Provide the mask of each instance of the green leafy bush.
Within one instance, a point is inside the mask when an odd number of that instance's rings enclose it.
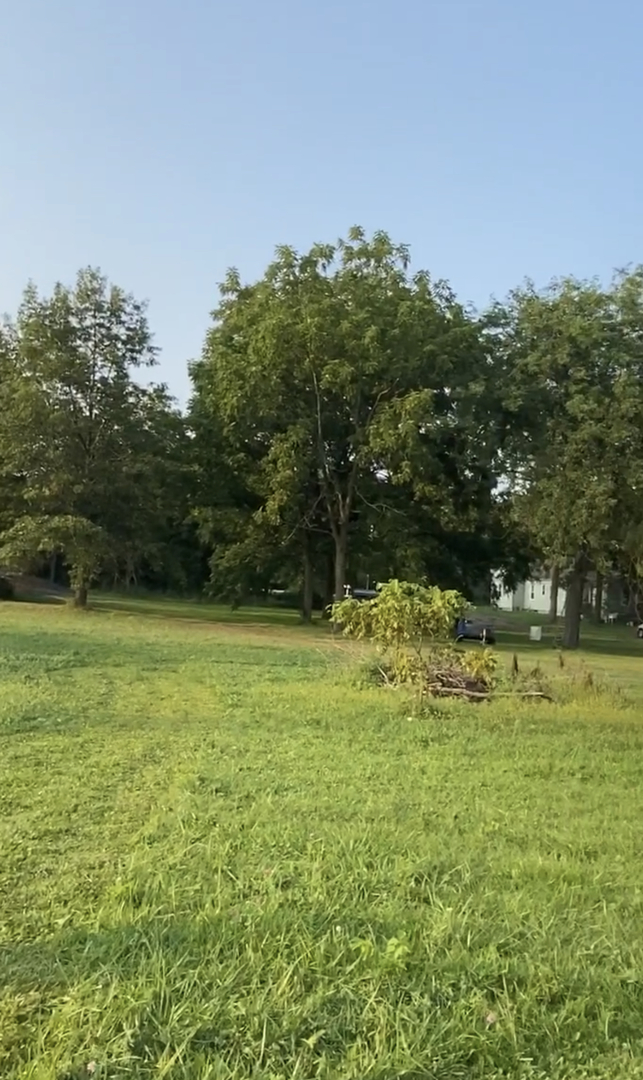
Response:
[[[331,611],[333,621],[341,626],[344,634],[352,639],[373,641],[385,659],[385,666],[382,670],[388,681],[398,683],[425,681],[427,664],[425,651],[427,646],[434,656],[448,651],[450,659],[459,654],[448,644],[452,638],[454,623],[466,610],[466,601],[459,592],[394,579],[377,587],[377,597],[361,602],[350,597],[335,603]]]
[[[466,609],[466,601],[460,593],[432,586],[420,585],[394,579],[377,587],[377,596],[365,603],[349,598],[333,604],[332,619],[341,626],[345,635],[354,639],[371,641],[379,650],[381,661],[377,668],[381,680],[390,685],[412,684],[419,687],[420,693],[440,697],[458,696],[476,700],[486,697],[496,686],[497,657],[490,650],[472,651],[455,647],[453,640],[453,626]]]

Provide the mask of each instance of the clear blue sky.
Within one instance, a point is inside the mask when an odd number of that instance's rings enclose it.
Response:
[[[559,273],[607,276],[614,267],[643,260],[643,141],[641,137],[643,5],[635,0],[535,0],[235,0],[16,0],[3,6],[0,40],[0,309],[13,313],[28,277],[47,290],[57,278],[70,283],[80,265],[98,265],[115,281],[150,301],[150,322],[162,351],[160,374],[183,401],[189,392],[185,361],[199,353],[219,281],[231,263],[247,278],[260,275],[278,242],[304,248],[313,241],[334,239],[354,223],[384,229],[411,246],[414,265],[449,279],[462,299],[480,305],[531,275],[540,284]]]

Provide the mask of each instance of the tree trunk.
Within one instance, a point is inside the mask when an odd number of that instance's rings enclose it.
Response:
[[[329,609],[333,602],[334,590],[334,559],[332,555],[328,555],[326,562],[326,575],[324,589],[324,599],[323,618],[327,619],[329,616]]]
[[[551,584],[550,607],[549,617],[552,622],[556,622],[558,615],[558,596],[560,576],[560,569],[557,563],[551,567]]]
[[[77,608],[84,609],[87,607],[88,597],[88,587],[84,584],[78,584],[74,591],[73,602],[73,606]]]
[[[345,593],[348,543],[348,530],[346,525],[340,525],[337,533],[335,537],[335,563],[334,586],[334,597],[335,601],[343,600]]]
[[[51,556],[50,560],[49,575],[50,584],[54,584],[56,580],[57,566],[57,554],[55,551]]]
[[[570,575],[566,593],[565,622],[562,646],[568,649],[575,649],[579,647],[583,593],[585,581],[585,572],[576,564]]]
[[[603,598],[604,588],[604,576],[600,571],[596,571],[596,581],[594,601],[594,621],[599,625],[602,621]]]
[[[335,602],[342,600],[345,594],[348,539],[348,530],[347,526],[340,525],[334,537],[335,543],[334,576],[334,598]],[[339,623],[333,622],[332,627],[333,633],[339,632],[340,627]]]
[[[307,623],[312,622],[313,612],[314,588],[314,583],[313,570],[310,547],[310,536],[305,532],[303,539],[303,584],[302,607],[302,622]]]

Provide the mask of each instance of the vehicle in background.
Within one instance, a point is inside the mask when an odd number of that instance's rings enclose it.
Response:
[[[344,592],[345,598],[350,598],[361,601],[371,600],[378,596],[377,590],[369,589],[364,589],[354,588],[348,585],[344,586]]]
[[[495,644],[495,632],[493,626],[480,620],[462,618],[457,620],[455,627],[455,637],[456,641],[477,641],[483,644],[491,645]]]

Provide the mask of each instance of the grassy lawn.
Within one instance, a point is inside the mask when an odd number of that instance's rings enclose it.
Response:
[[[359,686],[348,651],[319,628],[303,632],[289,613],[242,613],[226,622],[205,606],[110,600],[86,616],[43,605],[1,605],[0,620],[0,1076],[4,1080],[248,1080],[501,1080],[630,1080],[643,1075],[643,649],[622,631],[595,632],[586,661],[601,677],[625,685],[624,696],[588,692],[578,703],[444,705],[415,720],[400,694]],[[524,633],[505,632],[499,646],[523,662],[557,666],[552,646],[529,647]]]
[[[97,593],[93,603],[98,610],[133,615],[155,616],[167,620],[168,618],[219,624],[259,626],[274,626],[295,627],[300,625],[299,613],[295,610],[266,605],[259,607],[245,606],[234,610],[228,605],[217,604],[204,600],[195,600],[167,599],[163,597],[133,596],[123,594]],[[324,630],[317,617],[311,629]]]

